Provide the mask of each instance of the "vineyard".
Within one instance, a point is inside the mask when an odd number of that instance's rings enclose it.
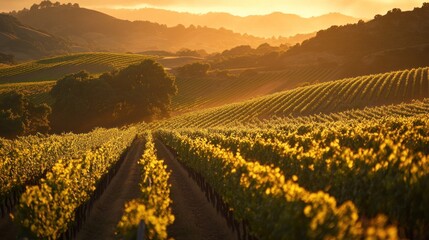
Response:
[[[359,238],[373,234],[393,238],[395,234],[422,239],[427,238],[428,216],[426,212],[429,162],[427,149],[429,128],[428,113],[411,117],[386,117],[379,120],[363,120],[330,122],[322,124],[303,124],[275,125],[275,128],[258,128],[254,127],[203,129],[164,130],[158,132],[159,137],[176,151],[180,160],[200,175],[212,187],[207,194],[219,194],[228,206],[226,215],[232,214],[235,219],[245,222],[249,234],[264,239],[318,239],[328,236],[334,238]],[[266,224],[267,220],[277,224]]]
[[[182,113],[250,99],[256,97],[293,88],[304,82],[308,83],[323,82],[335,79],[339,72],[338,68],[320,68],[300,68],[281,71],[264,71],[253,75],[225,79],[219,78],[206,78],[196,79],[178,78],[176,82],[179,90],[178,95],[173,98],[172,106],[176,115]],[[61,78],[65,75],[84,69],[96,75],[97,74],[117,68],[121,68],[130,64],[136,63],[147,57],[140,55],[101,53],[91,53],[58,57],[10,67],[4,69],[0,68],[0,93],[14,90],[24,94],[34,103],[38,104],[43,103],[52,104],[53,100],[49,93],[56,80]],[[156,59],[165,66],[176,66],[196,60],[192,58],[181,57],[183,58],[174,58]]]
[[[0,69],[0,83],[7,83],[30,82],[53,80],[54,81],[65,76],[65,75],[85,70],[91,73],[99,73],[106,72],[111,70],[125,67],[129,65],[138,63],[148,58],[148,56],[133,54],[100,53],[82,53],[80,54],[75,54],[60,56],[34,61],[23,63],[17,65],[2,67]]]
[[[190,126],[201,127],[207,127],[216,125],[235,124],[252,120],[265,119],[273,117],[300,117],[323,113],[327,114],[356,109],[362,109],[366,107],[377,106],[405,102],[409,102],[414,99],[423,99],[429,97],[429,81],[428,72],[429,68],[418,68],[409,70],[392,72],[386,73],[339,80],[308,86],[280,92],[246,101],[190,113],[176,117],[174,121],[167,121],[167,125],[174,128]],[[161,126],[164,123],[156,123]]]
[[[239,239],[427,239],[429,226],[428,210],[429,198],[429,87],[428,68],[418,68],[314,84],[255,98],[247,101],[194,112],[147,124],[143,123],[118,129],[98,129],[86,134],[39,135],[23,137],[13,140],[0,139],[0,203],[2,219],[0,228],[6,238],[21,237],[48,239],[80,239],[87,223],[95,221],[94,210],[114,181],[125,174],[124,163],[138,168],[138,182],[115,182],[116,186],[134,184],[139,192],[124,200],[120,214],[111,220],[115,223],[110,233],[120,238],[133,238],[144,233],[149,239],[164,239],[181,234],[179,227],[187,227],[183,222],[197,217],[184,215],[177,191],[187,184],[195,185],[202,190],[201,197],[216,210],[213,214],[207,210],[187,213],[215,218],[216,213],[223,217],[226,224],[217,226],[219,232],[226,229]],[[221,99],[235,98],[240,88],[244,93],[270,82],[293,83],[292,75],[303,76],[304,71],[260,72],[257,76],[239,77],[235,82],[217,83],[211,78],[198,83],[178,82],[184,94],[210,89],[229,89],[218,96],[207,94],[205,102],[197,103],[183,100],[175,106],[204,108],[208,104],[221,104]],[[53,84],[49,81],[40,83],[9,83],[3,85],[3,89],[16,88],[24,92],[42,93]],[[190,180],[175,176],[179,168],[186,172]],[[336,74],[334,70],[325,70],[326,79]],[[314,70],[313,75],[322,80],[321,72]],[[276,90],[285,85],[276,85]]]
[[[324,82],[336,79],[339,72],[339,68],[318,68],[299,68],[280,71],[263,71],[250,75],[246,75],[235,78],[230,78],[224,79],[220,78],[207,78],[195,79],[191,78],[187,79],[178,78],[176,81],[179,89],[179,94],[173,100],[173,108],[179,113],[193,111],[197,109],[202,109],[245,100],[252,98],[293,88],[301,84],[306,83]]]
[[[0,84],[0,94],[8,92],[15,91],[22,94],[28,98],[32,102],[35,104],[39,104],[46,103],[50,105],[53,104],[53,98],[49,94],[49,92],[56,83],[52,81],[43,81],[41,82],[30,82],[14,83],[10,83]]]
[[[404,1],[396,7],[394,1],[365,1],[366,6],[325,1],[274,1],[264,5],[262,1],[184,1],[165,2],[79,0],[68,3],[45,0],[39,3],[0,0],[0,133],[0,240],[194,240],[429,240],[429,2]],[[275,34],[249,35],[250,30],[265,27],[267,32],[275,26],[284,29]],[[315,28],[308,33],[302,31],[306,27]],[[284,35],[291,30],[296,32],[294,36]]]

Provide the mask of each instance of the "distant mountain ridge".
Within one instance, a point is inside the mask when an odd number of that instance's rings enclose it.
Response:
[[[205,26],[213,28],[226,28],[242,34],[246,33],[252,35],[260,37],[264,37],[281,36],[286,37],[293,36],[297,34],[310,33],[327,28],[333,25],[342,25],[350,23],[356,23],[360,19],[338,13],[331,13],[314,17],[306,18],[293,14],[287,14],[279,12],[275,12],[267,15],[252,15],[243,17],[221,12],[212,12],[205,14],[196,14],[152,8],[143,8],[134,10],[126,9],[99,9],[101,11],[118,18],[132,20],[141,20],[155,22],[169,26],[175,26],[178,24],[182,24],[186,26],[193,25]]]
[[[290,48],[278,62],[280,65],[301,64],[308,65],[310,64],[343,65],[344,71],[358,75],[427,66],[429,65],[429,3],[424,3],[421,8],[415,8],[411,11],[402,11],[397,8],[391,10],[385,15],[377,15],[373,20],[366,22],[361,21],[356,24],[351,24],[339,27],[335,26],[325,30],[319,31],[315,37],[305,41],[301,44]]]
[[[137,21],[133,22],[125,20],[121,20],[97,11],[83,8],[81,8],[77,5],[61,5],[47,4],[45,0],[39,5],[33,5],[30,10],[23,10],[12,14],[22,22],[35,28],[44,30],[63,37],[82,46],[87,47],[94,51],[139,52],[150,50],[157,50],[176,51],[183,48],[196,49],[204,49],[209,52],[216,52],[239,45],[248,44],[246,45],[257,46],[266,42],[273,45],[279,45],[285,42],[285,39],[270,38],[270,39],[256,37],[244,34],[239,34],[229,30],[223,29],[216,29],[205,27],[198,27],[192,26],[187,28],[182,25],[171,27],[146,21]]]
[[[4,14],[0,14],[0,52],[13,55],[18,60],[22,60],[38,58],[52,55],[68,53],[74,49],[71,44],[60,38],[49,33],[44,32],[23,24],[14,17]]]

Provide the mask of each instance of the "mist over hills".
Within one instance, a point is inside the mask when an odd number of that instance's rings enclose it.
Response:
[[[99,10],[113,16],[123,19],[134,20],[142,20],[160,23],[169,26],[175,26],[178,24],[182,24],[186,26],[193,25],[207,26],[213,28],[226,28],[242,34],[246,33],[252,35],[260,37],[264,37],[281,36],[286,37],[304,33],[310,33],[327,28],[333,25],[342,25],[350,23],[355,23],[360,19],[338,13],[332,13],[314,17],[306,18],[293,14],[287,14],[279,12],[275,12],[267,15],[252,15],[243,17],[221,12],[212,12],[204,14],[196,14],[152,8],[144,8],[140,9],[101,9]]]
[[[292,63],[296,64],[313,62],[317,62],[325,64],[342,64],[347,72],[361,74],[374,73],[429,65],[429,4],[425,3],[422,8],[416,8],[411,11],[402,11],[396,8],[383,15],[377,15],[373,20],[366,22],[361,22],[338,27],[334,26],[326,30],[319,31],[315,37],[304,42],[300,45],[293,47],[284,55],[283,64],[287,64]]]
[[[264,55],[257,58],[253,56],[245,58],[241,56],[224,60],[224,63],[230,62],[231,64],[221,64],[225,69],[230,68],[236,62],[242,63],[251,58],[247,65],[239,65],[243,67],[264,68],[274,70],[279,70],[300,67],[332,67],[341,69],[341,73],[337,78],[362,75],[397,70],[428,66],[429,62],[429,4],[425,3],[422,7],[418,7],[411,11],[402,11],[396,8],[383,15],[378,15],[373,19],[367,22],[361,21],[355,24],[349,24],[342,26],[334,26],[318,32],[315,37],[304,41],[300,44],[291,47],[286,51],[275,54]]]
[[[257,46],[263,43],[267,42],[274,45],[278,45],[285,42],[284,39],[277,39],[272,38],[268,39],[256,37],[245,34],[234,33],[230,30],[191,26],[187,28],[182,25],[171,27],[146,21],[135,21],[121,20],[97,11],[81,8],[76,5],[61,5],[57,6],[53,5],[45,6],[33,7],[29,10],[25,10],[13,13],[14,16],[22,22],[35,28],[44,30],[63,37],[78,44],[89,48],[94,51],[113,51],[122,52],[126,51],[137,52],[148,50],[157,50],[176,51],[183,48],[198,49],[204,49],[209,52],[219,51],[239,45],[246,44],[253,46]]]
[[[17,60],[40,58],[45,56],[61,54],[67,53],[74,50],[75,48],[72,44],[59,37],[43,31],[35,29],[18,21],[17,19],[9,15],[4,14],[0,14],[0,52],[14,55]]]

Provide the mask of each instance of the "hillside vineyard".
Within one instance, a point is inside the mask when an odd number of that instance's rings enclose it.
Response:
[[[78,0],[78,4],[42,1],[21,10],[9,9],[20,1],[3,3],[0,24],[0,239],[93,240],[133,239],[142,240],[190,239],[263,240],[428,240],[429,233],[429,2],[417,8],[408,2],[400,5],[414,10],[384,9],[394,2],[367,0],[365,8],[324,0],[311,4],[308,0],[288,1],[260,5],[259,1],[218,1],[215,5],[202,1],[179,0],[169,5],[155,0],[146,6],[172,9],[137,9],[143,1],[112,1]],[[212,11],[214,7],[238,13],[232,6],[243,11],[257,11],[251,16],[237,16],[227,13],[191,14],[186,11]],[[130,20],[143,12],[153,19],[157,12],[173,17],[164,20],[169,23]],[[283,9],[300,9],[301,16],[289,13],[264,14],[274,6]],[[265,38],[251,35],[251,30],[226,29],[238,25],[274,36]],[[289,37],[283,34],[304,29],[319,29]],[[197,24],[203,19],[218,24],[217,29]],[[375,13],[374,19],[362,20],[344,15],[348,13],[357,17]],[[305,18],[322,10],[336,13]],[[125,19],[115,18],[99,11],[115,12]],[[281,24],[287,18],[304,24]],[[98,10],[86,9],[85,4],[96,6]],[[112,6],[128,8],[112,10]],[[377,11],[388,11],[384,16]],[[340,25],[350,21],[358,23]]]
[[[273,116],[280,117],[289,117],[293,122],[295,117],[303,117],[308,115],[336,113],[353,109],[362,109],[366,107],[405,102],[415,99],[422,99],[429,96],[429,83],[428,72],[429,68],[421,68],[408,70],[391,72],[386,73],[339,80],[297,88],[291,90],[280,92],[246,101],[227,105],[219,107],[182,115],[177,117],[175,121],[167,121],[167,125],[174,128],[191,126],[200,127],[206,127],[229,124],[233,124],[269,118]]]
[[[401,235],[425,238],[428,221],[425,206],[428,165],[428,139],[429,89],[428,68],[418,68],[326,82],[284,91],[243,102],[181,115],[168,120],[118,129],[98,129],[90,133],[24,137],[13,140],[1,139],[2,164],[0,168],[2,215],[13,214],[15,222],[31,236],[54,239],[60,237],[73,238],[82,227],[93,205],[119,170],[128,148],[139,141],[144,143],[139,165],[141,171],[140,198],[129,200],[116,228],[121,237],[132,236],[144,220],[151,238],[167,238],[167,228],[174,222],[175,217],[171,209],[171,185],[168,181],[170,175],[163,160],[158,159],[153,139],[159,139],[169,148],[205,193],[208,199],[227,220],[229,226],[241,237],[264,239],[315,239],[328,236],[335,238],[359,238],[375,236],[395,237]],[[257,78],[272,76],[261,73]],[[267,225],[266,220],[278,223]],[[397,205],[405,206],[398,210]]]
[[[153,133],[177,152],[180,161],[204,178],[207,182],[229,207],[227,212],[238,221],[245,221],[248,234],[268,239],[284,236],[283,224],[300,222],[299,226],[290,229],[288,236],[316,238],[321,228],[324,237],[328,231],[333,236],[365,236],[371,233],[370,229],[374,228],[388,235],[397,234],[398,228],[416,231],[426,224],[425,212],[415,211],[425,205],[412,204],[398,212],[395,207],[404,197],[393,197],[403,188],[412,188],[406,201],[416,201],[415,196],[425,196],[424,184],[428,165],[427,158],[428,106],[426,101],[344,112],[326,116],[315,115],[293,121],[275,119],[261,123],[254,123],[236,128],[218,128],[206,130],[197,128],[176,130],[163,126],[164,130],[153,129]],[[69,231],[66,226],[76,218],[74,210],[84,203],[94,189],[93,185],[81,186],[79,191],[69,191],[78,182],[67,180],[71,177],[85,177],[89,168],[95,179],[109,173],[108,167],[99,168],[102,161],[117,159],[122,148],[117,146],[116,154],[110,154],[109,146],[126,136],[128,143],[139,132],[151,127],[143,124],[139,129],[98,131],[79,137],[80,144],[85,144],[85,139],[92,139],[88,146],[100,146],[100,150],[74,153],[79,159],[71,161],[55,160],[46,167],[47,173],[39,181],[42,170],[27,169],[27,161],[18,175],[36,176],[31,181],[17,182],[10,187],[17,189],[24,185],[37,183],[34,187],[28,188],[20,198],[17,216],[23,226],[29,228],[37,236],[54,237]],[[76,139],[72,134],[45,138],[24,138],[14,144],[22,144],[21,150],[25,154],[24,142],[33,141],[44,143],[54,137],[61,141]],[[148,164],[155,159],[150,145],[151,133],[145,133],[146,151],[142,158],[142,164]],[[268,201],[266,207],[258,200],[254,207],[248,208],[240,203],[251,200],[255,194]],[[265,229],[266,224],[256,222],[264,216],[264,210],[280,225],[269,225],[270,229]],[[302,215],[288,220],[279,218],[289,211],[296,212],[296,207],[301,208]],[[57,201],[56,208],[65,214],[57,215],[48,213],[44,207]],[[67,199],[77,194],[83,194],[73,206]],[[361,213],[372,221],[361,222],[357,219]],[[272,214],[273,200],[279,202],[275,205],[278,216]],[[165,199],[152,194],[154,203]],[[321,121],[314,123],[313,119],[335,119],[336,121]],[[42,147],[31,151],[47,154]],[[5,189],[2,196],[10,196],[11,190]],[[138,209],[138,201],[127,207]],[[398,226],[390,225],[388,219],[394,219]],[[215,166],[221,167],[219,174],[213,171]],[[44,211],[34,215],[28,211]],[[121,229],[131,229],[123,223]],[[50,221],[56,225],[46,228]],[[162,186],[167,187],[163,181],[160,177]],[[221,186],[230,186],[229,191]],[[57,222],[65,222],[62,227]],[[388,113],[397,113],[393,117]],[[96,168],[100,172],[94,175]],[[389,177],[383,177],[388,171]],[[220,180],[214,176],[223,176]],[[408,215],[413,211],[417,215]],[[15,147],[14,152],[21,151]],[[66,174],[65,169],[72,171]],[[39,216],[33,219],[28,216]],[[120,135],[112,135],[113,131]],[[417,232],[420,237],[423,232]],[[243,192],[236,190],[243,188]]]

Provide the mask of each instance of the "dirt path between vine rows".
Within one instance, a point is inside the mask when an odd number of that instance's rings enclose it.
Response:
[[[175,221],[168,229],[168,236],[178,240],[190,240],[195,239],[214,240],[219,239],[221,240],[236,239],[236,235],[228,228],[226,221],[207,200],[205,195],[194,181],[189,177],[187,172],[179,163],[172,154],[161,141],[156,140],[156,146],[159,159],[164,159],[167,169],[172,171],[170,176],[171,190],[171,197],[173,201],[172,208],[175,217]]]
[[[95,202],[90,215],[77,235],[77,239],[87,240],[108,239],[114,239],[115,228],[123,213],[125,201],[126,202],[134,198],[138,198],[140,193],[139,184],[141,177],[140,169],[137,162],[141,155],[143,150],[143,143],[141,140],[137,140],[132,146],[119,170],[107,188],[98,201]],[[9,217],[0,219],[0,239],[17,239],[18,227],[13,223]]]
[[[141,140],[137,140],[132,146],[119,170],[103,194],[94,205],[89,217],[84,224],[81,230],[78,232],[77,239],[82,240],[95,240],[114,239],[115,228],[123,214],[125,203],[134,198],[138,198],[140,193],[139,184],[141,177],[140,169],[137,163],[143,151],[143,143]]]
[[[17,239],[18,231],[18,227],[15,225],[10,217],[11,216],[5,216],[4,218],[0,218],[0,239],[5,239],[3,240],[12,239]]]

